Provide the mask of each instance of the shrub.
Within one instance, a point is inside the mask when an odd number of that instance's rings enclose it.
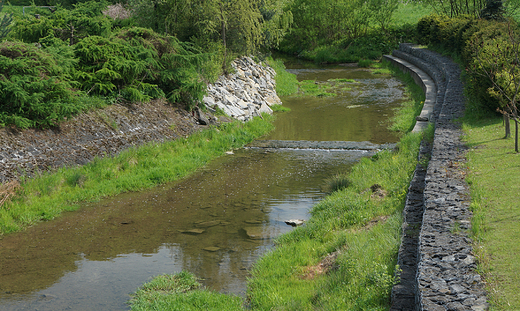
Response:
[[[76,100],[77,93],[73,90],[67,75],[52,56],[44,51],[38,49],[32,45],[19,42],[2,42],[0,46],[0,88],[0,102],[1,106],[0,117],[0,124],[14,124],[21,128],[25,128],[33,126],[49,126],[56,125],[59,120],[77,113],[81,108],[71,104]]]
[[[492,85],[490,78],[495,80],[495,77],[486,75],[491,71],[490,65],[505,68],[512,62],[512,58],[504,57],[499,57],[501,51],[507,51],[510,44],[509,31],[509,25],[517,23],[509,22],[490,21],[481,19],[476,19],[470,16],[463,16],[451,18],[445,16],[431,15],[420,20],[417,27],[418,42],[439,48],[459,58],[466,70],[466,88],[472,107],[481,112],[473,111],[479,114],[494,111],[501,106]],[[518,34],[518,26],[512,30]]]

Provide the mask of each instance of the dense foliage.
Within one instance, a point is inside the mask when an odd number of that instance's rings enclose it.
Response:
[[[423,18],[417,25],[418,37],[421,44],[428,44],[439,47],[455,55],[462,63],[466,70],[467,94],[470,99],[469,112],[478,112],[486,114],[491,110],[503,109],[509,103],[503,95],[512,97],[515,90],[511,86],[512,79],[505,79],[513,73],[518,73],[519,69],[514,63],[514,53],[518,51],[518,43],[520,39],[518,26],[515,22],[507,21],[502,22],[485,20],[467,16],[454,18],[444,16],[432,15]],[[506,94],[501,94],[499,89],[506,90]]]
[[[3,90],[0,94],[0,125],[14,124],[21,128],[55,126],[61,120],[85,110],[115,101],[143,102],[156,98],[167,98],[172,102],[182,102],[190,110],[199,103],[205,91],[205,80],[215,78],[218,72],[218,66],[211,66],[217,58],[214,53],[203,53],[191,43],[183,43],[173,36],[159,34],[150,29],[134,27],[132,21],[127,21],[125,25],[119,20],[102,14],[109,2],[78,3],[73,10],[59,8],[55,12],[42,14],[37,19],[33,16],[15,16],[15,22],[9,36],[12,41],[0,42],[0,86]]]
[[[343,1],[327,0],[323,1],[309,0],[295,0],[287,3],[286,10],[291,12],[294,20],[289,33],[281,43],[280,50],[286,53],[296,54],[302,57],[320,62],[357,62],[362,59],[380,59],[383,53],[387,53],[397,46],[400,41],[410,39],[413,32],[410,25],[392,25],[392,17],[399,4],[396,0],[366,0]]]
[[[10,30],[10,28],[9,27],[12,21],[12,14],[6,14],[0,18],[0,39],[6,37]],[[2,12],[3,8],[3,1],[0,0],[0,13]]]

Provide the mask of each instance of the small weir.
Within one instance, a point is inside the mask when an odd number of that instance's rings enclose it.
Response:
[[[275,122],[276,130],[267,137],[229,155],[223,156],[184,180],[142,192],[124,194],[98,202],[85,204],[79,211],[67,213],[55,220],[39,224],[23,232],[6,236],[0,240],[0,310],[127,310],[131,292],[156,275],[187,270],[201,278],[204,285],[211,290],[245,296],[248,271],[259,257],[273,247],[273,238],[293,229],[283,222],[289,219],[309,219],[309,209],[326,195],[325,186],[327,178],[347,171],[361,158],[372,155],[379,149],[394,148],[397,137],[387,130],[388,122],[403,95],[402,85],[390,76],[375,75],[365,69],[335,67],[326,69],[290,69],[299,79],[339,85],[336,79],[353,79],[357,82],[339,86],[337,96],[320,98],[298,97],[281,99],[292,111],[279,116]]]
[[[248,147],[265,148],[275,148],[298,149],[309,149],[318,150],[322,149],[327,150],[352,150],[375,151],[386,149],[392,149],[396,147],[396,143],[380,144],[376,144],[366,141],[361,142],[343,141],[302,141],[280,140],[257,140],[248,145]]]

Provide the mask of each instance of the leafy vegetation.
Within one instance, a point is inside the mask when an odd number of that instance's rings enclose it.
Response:
[[[414,2],[402,3],[390,0],[356,1],[325,1],[299,0],[287,3],[287,10],[292,12],[294,20],[290,30],[290,36],[286,36],[279,49],[285,53],[295,54],[300,57],[320,63],[355,62],[365,59],[376,60],[396,47],[399,42],[411,41],[414,35],[413,22],[421,16],[403,16],[403,12],[407,13],[415,9],[419,12],[426,10],[425,6]],[[319,16],[314,12],[320,12]]]
[[[0,20],[0,40],[5,37],[6,37],[10,30],[10,28],[9,27],[12,21],[12,13],[10,14],[3,14],[3,15]],[[3,8],[3,1],[0,1],[0,13],[2,12]]]
[[[520,86],[518,76],[520,69],[517,60],[519,52],[520,33],[517,24],[511,21],[491,21],[464,16],[465,17],[450,18],[436,15],[432,15],[421,19],[417,26],[419,38],[423,44],[429,44],[433,47],[445,51],[457,58],[465,69],[466,94],[469,99],[466,113],[475,118],[484,118],[491,112],[497,111],[502,113],[507,117],[517,118],[517,111],[519,102],[518,93]],[[506,137],[510,134],[507,126],[506,126]],[[504,123],[509,126],[509,120]],[[518,143],[515,147],[518,151]]]

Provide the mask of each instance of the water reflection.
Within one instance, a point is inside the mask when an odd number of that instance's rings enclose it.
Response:
[[[285,106],[293,110],[275,121],[276,130],[266,139],[281,140],[339,141],[370,141],[378,144],[398,141],[395,133],[388,131],[388,120],[393,114],[393,110],[398,107],[401,102],[403,95],[402,85],[396,80],[388,76],[375,75],[365,69],[353,69],[338,68],[334,69],[297,69],[287,70],[297,75],[298,80],[314,80],[322,84],[327,84],[335,88],[337,96],[331,97],[287,97],[282,99]],[[351,79],[357,82],[338,83],[333,80],[346,78]]]

